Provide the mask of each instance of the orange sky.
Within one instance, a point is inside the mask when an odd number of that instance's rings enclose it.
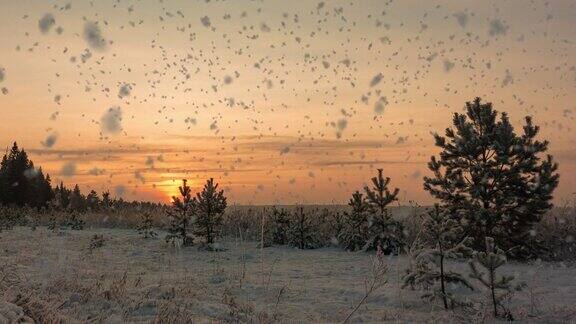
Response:
[[[402,191],[402,203],[412,200],[425,204],[432,202],[421,186],[430,155],[437,153],[430,133],[449,127],[451,114],[478,95],[494,103],[496,109],[508,112],[517,128],[524,115],[533,115],[560,166],[561,179],[556,194],[556,202],[575,197],[576,164],[574,119],[576,96],[576,3],[572,1],[379,1],[241,1],[69,1],[20,1],[0,0],[0,67],[2,71],[0,99],[0,145],[7,148],[14,139],[30,152],[32,159],[58,181],[100,191],[109,188],[125,198],[166,201],[176,192],[180,179],[187,178],[196,190],[209,176],[218,179],[233,203],[345,203],[353,190],[360,189],[380,167]],[[102,37],[87,39],[84,28],[96,24]]]

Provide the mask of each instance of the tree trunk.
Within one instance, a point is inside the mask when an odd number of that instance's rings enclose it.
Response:
[[[493,314],[496,319],[498,317],[497,310],[497,304],[495,292],[494,279],[494,270],[495,269],[491,268],[488,270],[490,271],[489,275],[490,279],[490,284],[491,294],[493,305]]]
[[[440,247],[440,272],[441,290],[444,307],[447,311],[448,306],[447,299],[445,290],[444,273],[444,257],[443,252],[441,246]]]

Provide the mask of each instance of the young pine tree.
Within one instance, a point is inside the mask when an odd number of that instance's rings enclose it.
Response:
[[[446,260],[451,259],[460,259],[470,255],[472,250],[465,245],[468,243],[468,238],[462,239],[462,230],[459,224],[451,218],[436,204],[432,209],[428,211],[428,216],[424,225],[424,236],[430,248],[422,248],[416,253],[415,262],[408,270],[403,279],[403,287],[410,286],[417,286],[432,290],[431,292],[427,292],[421,296],[428,300],[440,299],[445,309],[453,308],[455,306],[464,304],[458,300],[448,289],[448,285],[459,285],[473,290],[473,288],[463,275],[457,272],[453,271],[447,269]]]
[[[484,237],[493,237],[499,246],[517,257],[527,257],[533,255],[535,251],[528,243],[532,241],[529,234],[535,223],[539,222],[543,214],[551,208],[552,193],[558,184],[559,176],[557,172],[558,165],[553,160],[551,155],[545,155],[549,142],[536,139],[540,128],[532,124],[532,118],[527,116],[521,133],[517,134],[512,126],[506,113],[502,113],[497,120],[498,112],[494,110],[491,103],[482,103],[479,97],[472,102],[466,102],[466,114],[455,113],[453,119],[453,128],[447,128],[444,136],[434,135],[437,147],[441,149],[439,159],[432,157],[428,165],[434,176],[424,178],[424,189],[451,209],[451,214],[463,222],[466,233],[474,239],[474,248],[479,251],[483,250]]]
[[[313,219],[309,213],[305,212],[303,207],[299,207],[292,215],[288,235],[288,241],[290,245],[298,248],[299,249],[313,249],[319,246],[316,237],[316,225]]]
[[[283,208],[279,209],[275,207],[272,210],[272,244],[284,245],[288,243],[288,232],[290,225],[290,215],[287,210]]]
[[[99,209],[101,202],[99,197],[97,193],[93,190],[91,190],[89,194],[86,197],[86,203],[87,209],[91,211],[95,211]]]
[[[71,210],[82,213],[86,211],[87,209],[86,197],[82,194],[78,185],[75,185],[75,186],[70,196],[70,203],[69,205]]]
[[[218,190],[218,184],[214,184],[214,181],[211,177],[204,186],[203,191],[197,194],[193,202],[196,211],[195,234],[204,237],[207,245],[210,246],[214,243],[214,239],[219,232],[221,227],[225,210],[227,205],[226,198],[224,195],[223,190]]]
[[[142,236],[146,239],[151,238],[155,238],[158,234],[154,231],[153,224],[152,214],[148,211],[146,210],[141,213],[141,221],[137,228],[139,234],[144,235]]]
[[[473,260],[469,263],[471,271],[470,277],[479,281],[489,292],[489,297],[492,307],[493,316],[496,318],[500,317],[510,320],[514,320],[510,311],[503,303],[512,296],[513,291],[522,289],[523,284],[513,286],[512,283],[514,276],[497,276],[497,269],[504,265],[507,260],[504,251],[496,247],[493,238],[485,237],[486,247],[486,252],[477,252],[474,256]],[[481,266],[486,272],[479,270],[478,266]]]
[[[379,245],[385,254],[397,254],[404,244],[402,224],[392,218],[390,213],[387,208],[389,204],[397,200],[399,189],[395,188],[391,193],[388,188],[390,177],[383,178],[383,169],[378,169],[378,176],[371,179],[374,188],[365,187],[366,196],[366,200],[370,209],[368,220],[368,238],[364,248],[366,250],[376,250]]]
[[[188,235],[190,229],[189,226],[195,211],[193,202],[191,196],[191,189],[187,184],[187,180],[183,178],[182,185],[179,189],[182,198],[173,196],[172,209],[168,209],[168,215],[170,218],[170,226],[168,230],[168,233],[165,238],[166,242],[170,242],[174,245],[177,240],[181,240],[183,246],[189,246],[193,245],[193,237]]]
[[[112,201],[110,197],[110,192],[108,191],[106,191],[102,193],[102,195],[101,208],[106,211],[110,209],[112,206]]]
[[[367,219],[369,210],[369,206],[366,202],[363,194],[358,191],[356,191],[352,196],[348,204],[351,208],[351,212],[344,212],[344,224],[339,234],[338,239],[339,243],[347,250],[354,251],[364,248],[368,235],[368,223]]]

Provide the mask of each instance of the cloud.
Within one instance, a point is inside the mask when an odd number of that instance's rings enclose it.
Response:
[[[52,14],[48,13],[43,16],[38,22],[38,26],[41,32],[44,34],[48,33],[50,30],[55,24],[55,19]]]
[[[106,40],[102,37],[101,31],[99,27],[96,23],[88,21],[84,26],[83,37],[90,47],[97,50],[106,50]]]
[[[99,167],[95,167],[91,169],[88,172],[89,175],[97,176],[101,175],[105,173],[105,170],[101,169],[97,168]]]
[[[443,63],[444,70],[445,72],[449,72],[454,68],[455,64],[450,61],[447,58]]]
[[[396,164],[421,164],[425,165],[427,162],[409,161],[393,161],[371,160],[351,160],[347,161],[341,160],[336,160],[332,161],[321,161],[313,163],[313,165],[320,166],[334,166],[357,165],[375,165]]]
[[[504,35],[506,34],[509,27],[502,22],[502,21],[498,19],[495,19],[490,22],[489,29],[489,35],[492,36]]]
[[[514,79],[512,75],[508,69],[506,70],[506,74],[502,82],[502,87],[505,87],[513,83],[514,83]]]
[[[76,167],[75,163],[71,162],[67,162],[69,163],[64,164],[61,169],[60,171],[60,175],[67,177],[70,177],[75,175],[76,173]]]
[[[389,103],[386,97],[380,97],[380,99],[375,103],[374,108],[374,112],[379,115],[383,114],[385,110],[385,108]]]
[[[115,193],[116,197],[122,197],[124,194],[126,190],[125,186],[121,185],[117,185],[115,188]]]
[[[118,97],[121,98],[127,97],[130,96],[132,89],[132,88],[130,84],[123,84],[120,88],[119,90]]]
[[[418,170],[414,171],[410,176],[411,179],[417,179],[421,178],[422,175],[420,171]]]
[[[120,133],[122,130],[121,122],[122,120],[122,112],[120,107],[115,107],[108,109],[108,111],[102,116],[100,121],[101,125],[101,130],[103,134],[110,134],[114,135]]]
[[[154,158],[152,156],[148,156],[145,162],[145,165],[151,168],[154,168]]]
[[[205,16],[201,18],[201,22],[203,26],[208,27],[212,26],[211,25],[211,22],[209,17],[207,16]]]
[[[466,26],[468,22],[468,16],[466,13],[462,12],[459,12],[452,15],[455,17],[458,23],[462,28],[466,27]]]
[[[145,183],[145,179],[143,175],[140,171],[135,171],[134,174],[135,179],[139,180],[140,181],[144,184]]]
[[[42,145],[47,148],[52,148],[55,144],[57,140],[58,137],[57,134],[49,134],[43,142],[41,142]]]
[[[379,73],[373,77],[370,83],[370,87],[373,87],[380,83],[383,78],[383,74],[381,73]]]

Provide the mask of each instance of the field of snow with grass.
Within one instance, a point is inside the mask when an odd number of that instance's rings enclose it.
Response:
[[[0,233],[1,292],[3,300],[0,321],[21,316],[44,320],[115,323],[138,322],[177,323],[190,322],[251,322],[258,323],[281,322],[319,322],[334,323],[343,322],[365,295],[365,283],[371,281],[373,253],[346,252],[339,248],[324,248],[312,250],[299,250],[287,247],[259,248],[257,242],[246,242],[238,238],[228,238],[219,244],[225,250],[218,252],[200,250],[196,246],[183,248],[174,247],[164,242],[162,232],[158,239],[143,239],[136,231],[119,229],[92,229],[55,233],[42,227],[33,231],[25,226]],[[384,256],[387,267],[386,284],[374,291],[350,318],[350,322],[438,322],[491,321],[485,293],[477,284],[475,292],[459,291],[475,308],[444,311],[439,303],[431,303],[420,298],[421,291],[401,287],[401,278],[409,261],[407,256]],[[528,264],[509,262],[501,273],[513,275],[527,286],[513,296],[510,308],[516,319],[528,322],[563,323],[576,321],[576,268],[574,264],[533,262]],[[466,263],[449,263],[450,266],[468,272]]]

